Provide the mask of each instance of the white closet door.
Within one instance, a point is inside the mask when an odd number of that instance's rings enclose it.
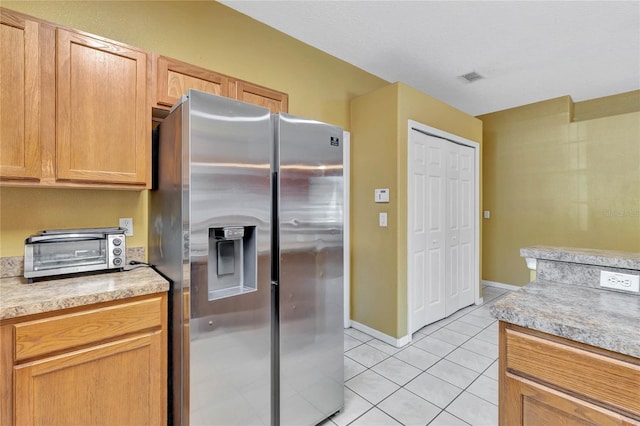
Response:
[[[475,210],[475,187],[476,183],[475,156],[475,150],[469,146],[457,145],[460,153],[459,157],[460,171],[460,202],[459,215],[460,221],[458,238],[460,249],[460,262],[459,266],[460,286],[457,310],[475,303],[475,294],[477,284],[474,284],[476,274],[474,273],[475,257],[474,242],[475,244],[475,224],[477,212]]]
[[[445,141],[447,155],[445,208],[446,222],[446,285],[445,316],[449,316],[458,310],[473,303],[474,299],[473,288],[471,284],[473,273],[473,232],[474,214],[473,210],[474,202],[473,184],[474,168],[474,152],[472,148]]]
[[[412,163],[411,190],[412,204],[411,215],[412,231],[410,235],[411,240],[411,268],[410,275],[412,282],[412,316],[411,333],[428,324],[443,318],[446,314],[445,295],[445,219],[444,215],[445,193],[445,141],[416,132],[416,137],[411,138],[409,159]]]
[[[473,304],[475,299],[474,272],[475,199],[475,153],[473,148],[414,131],[409,139],[409,216],[409,277],[411,296],[411,313],[410,334],[426,325],[439,320],[466,306]]]
[[[446,257],[445,262],[446,268],[445,289],[446,293],[445,300],[445,316],[448,316],[457,310],[460,286],[459,272],[460,260],[460,247],[458,239],[459,235],[459,203],[460,199],[459,194],[460,187],[459,156],[457,145],[450,143],[446,148],[446,190],[444,207],[446,220]]]

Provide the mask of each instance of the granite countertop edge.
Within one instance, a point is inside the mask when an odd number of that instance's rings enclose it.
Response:
[[[155,271],[150,268],[138,268],[130,271],[90,275],[85,276],[44,281],[38,281],[32,284],[27,284],[25,279],[21,277],[6,278],[0,279],[0,321],[76,307],[146,295],[165,292],[169,290],[169,283]]]
[[[616,292],[540,280],[536,280],[517,291],[501,299],[491,306],[490,313],[499,320],[611,351],[640,358],[640,329],[637,325],[640,314],[640,298]]]
[[[520,249],[520,257],[575,263],[617,268],[635,270],[640,270],[640,253],[635,253],[607,250],[546,246],[533,246]]]

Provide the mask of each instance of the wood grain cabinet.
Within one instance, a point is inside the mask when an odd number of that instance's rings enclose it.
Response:
[[[640,359],[618,354],[502,322],[500,326],[500,360],[499,409],[501,426],[535,425],[596,426],[616,425],[621,426],[640,425]]]
[[[2,325],[0,329],[3,348],[2,393],[10,398],[3,410],[2,424],[29,425],[155,425],[166,424],[167,368],[166,346],[167,342],[166,297],[165,293],[78,309],[63,311]]]
[[[155,60],[155,107],[162,109],[170,109],[190,88],[218,95],[269,108],[273,113],[282,112],[288,112],[288,94],[218,73],[201,67],[163,56],[156,55]]]
[[[146,185],[148,179],[148,162],[150,146],[151,115],[147,94],[147,53],[137,49],[80,33],[58,28],[56,34],[57,73],[56,84],[56,142],[57,178],[62,180]]]
[[[191,88],[220,96],[229,97],[229,91],[230,79],[226,76],[213,71],[170,58],[163,56],[156,56],[155,60],[157,69],[156,72],[156,101],[158,107],[165,108],[173,106],[180,98],[184,94]]]
[[[39,23],[18,14],[2,9],[0,13],[0,150],[0,176],[22,179],[38,179],[41,173],[39,132],[40,118],[40,58]]]
[[[0,8],[1,25],[0,109],[0,178],[3,184],[22,186],[99,187],[144,189],[150,185],[151,104],[148,90],[151,68],[151,55],[142,50],[100,37],[66,28]]]
[[[284,112],[288,112],[288,96],[287,94],[270,89],[251,83],[240,80],[237,80],[235,86],[235,99],[245,102],[269,108],[272,113]]]
[[[284,93],[160,55],[155,55],[135,47],[43,21],[0,7],[0,184],[18,186],[144,189],[150,187],[152,106],[167,111],[190,88],[266,107],[275,112],[288,112],[288,95]]]

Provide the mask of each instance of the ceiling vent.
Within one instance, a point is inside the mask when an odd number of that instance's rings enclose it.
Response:
[[[458,77],[469,83],[471,83],[483,78],[485,78],[483,76],[474,71],[467,73],[460,76]]]

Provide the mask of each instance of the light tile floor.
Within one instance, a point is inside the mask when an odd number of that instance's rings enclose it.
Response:
[[[490,305],[509,292],[502,289],[485,286],[483,290],[484,305],[467,307],[442,320],[423,328],[414,334],[410,344],[402,348],[397,348],[352,328],[344,331],[345,409],[324,422],[322,426],[337,425],[375,426],[379,425],[490,426],[498,424],[498,323],[489,314]]]

